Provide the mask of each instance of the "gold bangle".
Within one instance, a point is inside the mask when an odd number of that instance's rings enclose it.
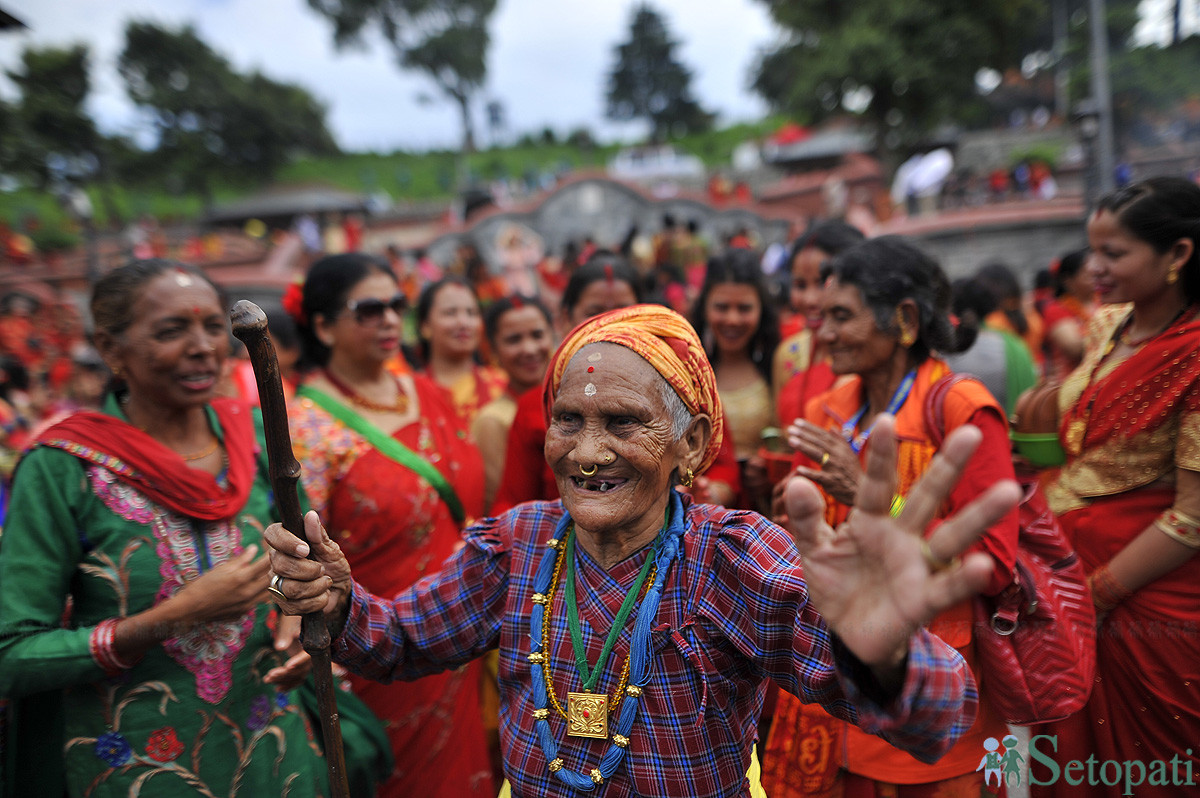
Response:
[[[1200,520],[1182,513],[1172,508],[1165,511],[1154,521],[1154,525],[1171,538],[1191,548],[1200,548]]]
[[[1117,581],[1106,563],[1087,577],[1088,585],[1092,593],[1093,603],[1096,609],[1101,612],[1107,612],[1114,609],[1131,596],[1133,592]]]

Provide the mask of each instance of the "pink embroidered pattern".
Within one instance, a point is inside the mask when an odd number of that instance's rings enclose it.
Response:
[[[164,641],[164,649],[172,659],[185,667],[196,677],[198,697],[211,704],[219,703],[230,690],[232,665],[254,627],[254,611],[237,620],[209,622],[192,628],[184,634]],[[152,527],[156,538],[163,582],[156,597],[156,603],[172,596],[187,583],[200,575],[199,554],[189,520],[164,512],[155,519]],[[228,559],[241,551],[239,529],[228,522],[204,523],[210,567]]]
[[[108,469],[91,464],[86,470],[94,493],[106,507],[121,518],[141,524],[150,524],[156,511],[154,504],[146,497],[131,488]]]
[[[93,491],[106,507],[123,519],[150,526],[157,542],[156,552],[160,560],[159,571],[163,581],[156,596],[156,603],[164,601],[202,573],[201,556],[197,538],[202,539],[205,545],[206,570],[240,553],[242,536],[239,527],[228,522],[203,522],[203,535],[195,535],[190,520],[159,506],[105,468],[90,466],[87,471]],[[212,705],[223,700],[230,688],[233,662],[244,647],[254,625],[255,613],[250,612],[240,619],[202,624],[182,635],[165,641],[163,645],[169,656],[196,677],[198,697]]]

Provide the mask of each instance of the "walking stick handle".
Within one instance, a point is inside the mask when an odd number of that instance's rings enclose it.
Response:
[[[230,313],[233,334],[245,345],[256,379],[263,418],[270,480],[275,504],[285,529],[303,540],[303,521],[297,488],[301,468],[292,451],[286,406],[276,352],[269,336],[266,315],[255,303],[240,299]],[[330,635],[322,611],[316,611],[302,615],[301,642],[312,658],[314,679],[331,791],[334,798],[350,798],[330,655]]]

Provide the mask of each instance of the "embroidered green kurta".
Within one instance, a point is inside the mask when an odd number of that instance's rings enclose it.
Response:
[[[190,519],[155,504],[108,469],[63,450],[39,447],[28,454],[19,468],[0,548],[0,693],[25,698],[17,707],[61,699],[63,733],[60,740],[21,740],[22,748],[36,753],[38,762],[22,761],[22,774],[64,775],[70,796],[288,796],[302,798],[325,793],[325,763],[295,697],[263,682],[263,676],[284,658],[273,650],[266,603],[241,618],[205,624],[151,649],[135,667],[113,678],[107,677],[89,654],[89,636],[98,621],[140,613],[177,592],[182,586],[255,543],[262,549],[261,531],[275,519],[263,456],[247,504],[231,519],[212,523]],[[215,414],[209,416],[219,437]],[[27,782],[17,789],[29,795]]]

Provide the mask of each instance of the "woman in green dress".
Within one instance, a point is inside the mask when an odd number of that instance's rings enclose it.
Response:
[[[324,763],[309,727],[290,690],[306,675],[310,663],[295,643],[295,626],[280,622],[272,635],[267,563],[261,552],[260,532],[275,519],[259,423],[245,404],[215,397],[230,342],[226,313],[217,288],[198,271],[165,260],[134,261],[104,276],[96,285],[91,307],[97,348],[118,379],[100,412],[80,412],[46,431],[19,465],[0,552],[0,694],[20,699],[14,741],[20,764],[6,769],[6,780],[22,794],[86,796],[313,796],[325,793]],[[51,779],[34,786],[25,778]]]

